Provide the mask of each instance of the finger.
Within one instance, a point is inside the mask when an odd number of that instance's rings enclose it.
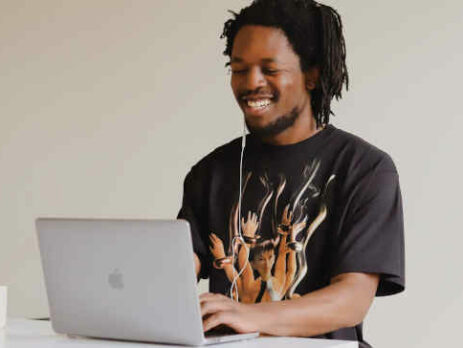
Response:
[[[204,310],[210,310],[215,311],[220,310],[231,309],[233,306],[233,301],[229,298],[225,296],[221,295],[211,294],[213,295],[208,295],[199,298],[201,311],[202,311],[204,306],[206,309]]]
[[[200,302],[204,300],[223,299],[221,300],[227,299],[229,298],[221,294],[216,293],[212,293],[208,292],[206,293],[200,294],[199,297]]]
[[[229,307],[230,307],[228,303],[222,300],[206,300],[201,303],[201,316],[204,317],[208,315],[212,315],[218,312],[223,311],[230,309]]]
[[[205,292],[200,295],[199,296],[200,299],[206,298],[205,299],[215,298],[219,298],[227,300],[228,298],[228,297],[222,294],[221,294],[214,292]]]
[[[287,212],[289,208],[289,204],[287,205],[286,205],[284,209],[283,215],[286,219],[287,215]]]
[[[220,245],[221,241],[219,237],[218,236],[214,234],[213,236],[213,240],[214,244]]]
[[[223,312],[218,312],[216,313],[211,315],[203,320],[203,329],[205,332],[210,330],[220,325],[225,323],[225,317],[226,317]]]

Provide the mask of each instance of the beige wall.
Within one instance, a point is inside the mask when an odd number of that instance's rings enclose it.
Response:
[[[190,166],[215,147],[240,134],[241,114],[232,97],[222,54],[224,42],[218,39],[229,8],[237,10],[249,1],[160,1],[93,0],[89,1],[36,1],[2,0],[0,7],[0,283],[9,285],[9,315],[14,316],[45,316],[48,312],[33,221],[38,216],[174,218],[180,205],[183,178]],[[460,184],[462,140],[459,133],[463,125],[460,106],[462,48],[461,41],[463,5],[460,1],[409,0],[401,1],[325,1],[336,7],[344,19],[352,89],[336,107],[333,122],[336,126],[358,134],[391,154],[399,170],[405,207],[407,270],[407,290],[403,295],[376,300],[366,323],[366,337],[377,347],[436,347],[457,339],[459,315],[463,310],[463,280],[460,269],[462,236],[460,222],[462,189]]]

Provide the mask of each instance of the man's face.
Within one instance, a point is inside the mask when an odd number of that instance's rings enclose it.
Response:
[[[283,31],[277,28],[251,25],[246,25],[239,30],[234,41],[230,63],[232,72],[231,85],[235,97],[244,113],[246,124],[250,132],[265,137],[272,137],[294,126],[301,113],[307,113],[307,117],[310,117],[310,97],[305,85],[304,74],[300,67],[299,58],[293,50]]]

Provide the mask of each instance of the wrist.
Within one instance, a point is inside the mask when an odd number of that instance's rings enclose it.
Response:
[[[243,235],[243,238],[246,244],[250,245],[254,245],[259,241],[260,237],[261,236],[251,236]]]
[[[263,334],[271,334],[271,329],[274,324],[273,323],[275,319],[275,315],[272,314],[271,305],[273,303],[267,302],[259,302],[261,303],[246,304],[251,307],[249,308],[253,314],[253,319],[256,324],[256,331]]]
[[[249,322],[251,326],[249,329],[250,331],[262,333],[266,333],[267,328],[269,323],[265,322],[269,319],[265,312],[265,308],[261,304],[263,303],[240,303],[240,305],[243,309],[243,311],[248,315],[245,315],[249,318]]]
[[[213,264],[214,268],[218,269],[222,269],[227,265],[232,264],[232,257],[223,257],[219,258],[216,258],[213,262]]]

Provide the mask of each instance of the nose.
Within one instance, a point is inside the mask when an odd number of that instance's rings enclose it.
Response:
[[[258,89],[256,88],[262,87],[266,85],[266,81],[265,76],[262,72],[260,68],[256,67],[251,67],[248,71],[246,75],[245,84],[245,88],[252,91]]]

